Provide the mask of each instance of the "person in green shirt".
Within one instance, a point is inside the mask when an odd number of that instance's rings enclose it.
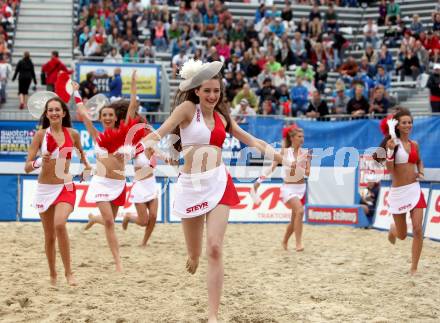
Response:
[[[386,25],[389,21],[390,22],[393,24],[395,24],[400,21],[400,7],[396,2],[395,4],[395,0],[390,0],[389,4],[387,6]]]
[[[297,68],[295,72],[295,76],[298,78],[299,77],[308,82],[312,82],[314,78],[314,74],[315,74],[313,70],[308,64],[308,62],[304,60],[301,65],[301,67]]]
[[[272,55],[270,55],[266,64],[268,66],[271,73],[277,73],[282,67],[280,63],[276,61],[274,56]]]
[[[251,107],[255,110],[257,110],[258,106],[258,98],[255,93],[251,90],[249,84],[245,83],[242,88],[235,96],[232,102],[232,106],[234,107],[238,105],[241,101],[242,99],[246,99]]]

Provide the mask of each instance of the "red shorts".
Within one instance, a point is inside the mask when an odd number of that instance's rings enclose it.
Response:
[[[63,202],[70,204],[73,208],[75,207],[76,197],[76,186],[72,183],[73,184],[69,184],[69,185],[71,189],[69,191],[66,186],[66,184],[63,188],[61,192],[56,199],[52,204],[53,205]]]
[[[234,206],[238,204],[239,204],[240,200],[234,184],[232,178],[228,172],[228,177],[225,189],[225,191],[221,199],[218,204],[226,205],[230,206]]]
[[[124,206],[126,202],[126,193],[127,191],[126,186],[125,184],[124,188],[121,193],[117,198],[110,202],[115,206]]]
[[[424,196],[423,192],[421,190],[420,198],[418,202],[414,208],[423,208],[421,209],[427,208],[427,206]]]

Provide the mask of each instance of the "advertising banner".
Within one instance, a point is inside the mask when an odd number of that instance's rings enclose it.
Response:
[[[95,76],[95,82],[99,92],[104,94],[109,92],[109,83],[116,67],[121,69],[122,87],[122,92],[123,96],[130,97],[131,77],[133,70],[137,70],[137,94],[142,99],[160,99],[160,65],[148,64],[115,64],[93,63],[76,63],[76,81],[79,83],[85,80],[87,73],[93,72]]]
[[[81,183],[75,182],[76,190],[76,199],[75,208],[69,217],[69,221],[82,222],[87,222],[89,214],[99,214],[99,211],[95,203],[87,203],[85,199],[88,187],[88,183]],[[21,220],[27,220],[31,221],[40,220],[39,215],[35,208],[32,207],[33,198],[37,188],[37,179],[24,178],[22,182]],[[129,212],[136,214],[136,210],[134,204],[128,202],[128,199],[124,207],[119,207],[119,212],[116,221],[121,221],[124,214]],[[164,222],[162,207],[163,209],[163,194],[158,194],[158,203],[157,222]],[[127,183],[127,197],[130,194],[132,183]],[[160,182],[155,185],[157,185],[158,192],[161,192],[162,186]]]
[[[18,193],[18,177],[15,175],[0,175],[0,186],[1,190],[0,199],[0,203],[2,210],[0,213],[0,221],[16,221],[18,213],[17,207],[18,207],[17,199]]]
[[[424,236],[430,238],[434,240],[440,241],[440,186],[436,185],[436,187],[431,190],[430,202],[429,202],[427,214],[426,225],[425,229]]]
[[[347,225],[361,227],[368,226],[369,222],[363,213],[361,213],[359,207],[333,206],[323,206],[311,205],[306,207],[306,222],[312,224],[335,225]]]
[[[286,223],[290,222],[292,211],[281,201],[280,194],[280,188],[283,183],[262,183],[258,191],[258,193],[262,201],[261,205],[255,205],[251,197],[250,192],[252,184],[247,184],[235,183],[236,188],[241,202],[237,206],[232,207],[230,211],[229,222],[234,223]],[[180,222],[180,218],[172,214],[172,204],[176,197],[175,190],[175,183],[171,183],[169,186],[169,210],[168,222]]]
[[[373,223],[373,228],[384,230],[389,230],[391,224],[393,220],[392,214],[389,213],[388,208],[388,197],[390,189],[390,184],[389,182],[386,184],[382,183],[379,194],[375,215]],[[426,201],[428,201],[430,190],[427,184],[422,184],[422,191],[424,195]],[[409,211],[406,216],[406,219],[408,231],[409,234],[412,234],[412,223]],[[423,215],[425,219],[426,209],[424,209]]]

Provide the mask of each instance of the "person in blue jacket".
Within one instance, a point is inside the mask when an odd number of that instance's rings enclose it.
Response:
[[[121,69],[119,68],[115,68],[114,72],[114,76],[109,80],[109,97],[122,97],[122,89],[123,83],[121,77]]]

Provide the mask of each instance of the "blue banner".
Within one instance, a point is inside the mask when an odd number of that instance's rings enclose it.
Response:
[[[297,125],[304,129],[305,139],[304,147],[315,149],[313,154],[320,157],[314,158],[313,163],[323,166],[357,166],[358,162],[356,154],[361,154],[367,149],[379,146],[383,138],[379,128],[379,120],[361,119],[363,120],[339,121],[320,121],[298,120]],[[0,161],[24,161],[33,136],[37,128],[37,121],[0,121]],[[426,168],[440,168],[440,117],[415,118],[411,138],[419,143],[421,156]],[[248,123],[240,124],[243,129],[258,138],[279,147],[281,143],[281,135],[285,120],[260,117],[248,118]],[[235,165],[237,163],[241,165],[247,164],[250,156],[258,157],[258,155],[246,148],[246,146],[228,134],[223,146],[224,152],[223,156],[227,164]],[[82,145],[91,163],[95,162],[92,139],[81,122],[74,122],[73,127],[79,131]],[[96,121],[95,126],[101,130],[101,124]],[[161,125],[155,122],[152,126],[156,129]]]
[[[17,210],[18,184],[18,180],[17,175],[0,175],[0,187],[2,194],[0,194],[0,204],[2,207],[2,212],[0,212],[0,221],[15,221],[17,218],[17,214],[18,214]]]

